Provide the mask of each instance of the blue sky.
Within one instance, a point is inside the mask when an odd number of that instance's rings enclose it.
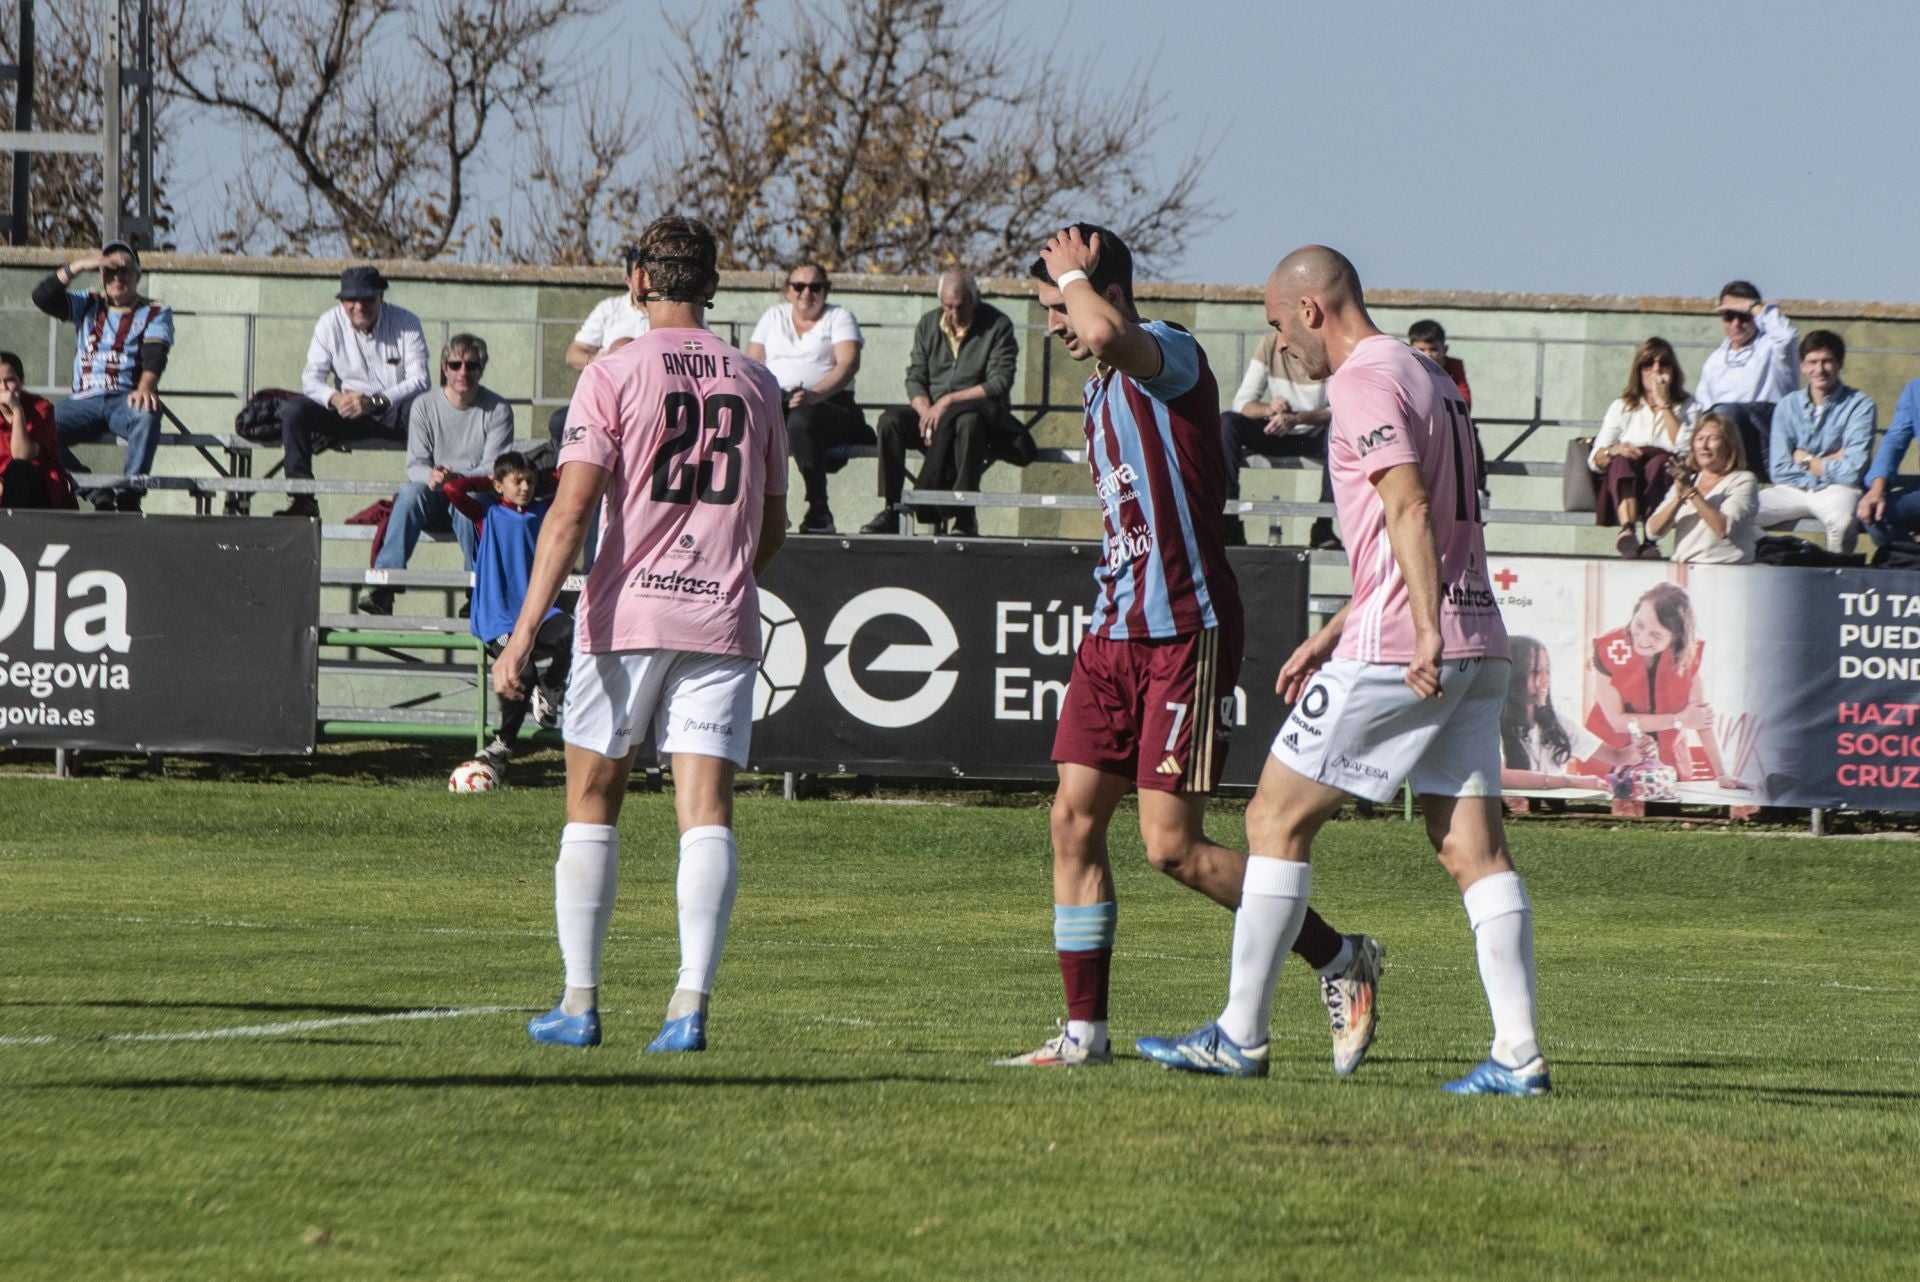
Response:
[[[1140,142],[1146,161],[1166,175],[1199,143],[1216,145],[1202,195],[1221,219],[1156,274],[1197,283],[1258,283],[1287,248],[1317,239],[1346,250],[1374,287],[1709,295],[1728,277],[1747,277],[1776,297],[1920,301],[1920,240],[1906,206],[1916,195],[1906,156],[1920,26],[1920,5],[1838,0],[1823,4],[1624,0],[1576,5],[1539,0],[1307,3],[1290,0],[1015,0],[1007,24],[1066,63],[1110,63],[1119,77],[1147,64],[1167,91],[1167,118]],[[583,60],[624,60],[649,98],[658,15],[699,12],[696,0],[619,0],[582,40]],[[790,21],[786,0],[762,0],[770,22]]]

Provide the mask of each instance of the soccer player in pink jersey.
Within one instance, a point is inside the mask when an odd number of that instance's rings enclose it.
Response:
[[[1551,1091],[1536,1035],[1531,905],[1508,853],[1500,806],[1500,718],[1509,678],[1507,635],[1487,576],[1473,427],[1455,384],[1441,369],[1372,324],[1355,269],[1344,256],[1323,246],[1306,246],[1283,259],[1267,283],[1264,306],[1282,347],[1304,359],[1310,377],[1327,379],[1332,411],[1328,460],[1354,581],[1351,601],[1290,656],[1279,673],[1278,691],[1294,705],[1274,744],[1247,816],[1250,851],[1236,919],[1227,1007],[1218,1019],[1183,1037],[1141,1039],[1140,1052],[1172,1068],[1234,1076],[1267,1045],[1269,1014],[1281,962],[1307,910],[1312,840],[1349,795],[1385,802],[1409,778],[1438,857],[1462,893],[1495,1030],[1490,1057],[1444,1088],[1451,1093],[1537,1096]]]
[[[516,698],[539,625],[580,553],[588,520],[606,499],[599,549],[577,606],[576,651],[565,704],[567,819],[554,872],[556,923],[566,975],[563,997],[552,1011],[528,1022],[528,1034],[542,1043],[589,1046],[601,1041],[597,1001],[603,947],[615,899],[618,864],[618,818],[640,734],[650,732],[660,759],[671,763],[681,841],[677,882],[681,967],[661,1031],[648,1051],[705,1050],[707,1007],[737,886],[738,859],[731,823],[733,774],[748,761],[753,689],[762,646],[756,580],[781,546],[786,526],[787,441],[777,384],[766,369],[704,328],[702,313],[718,288],[717,244],[704,223],[670,216],[648,225],[636,248],[649,331],[582,370],[564,431],[559,487],[540,536],[522,610],[493,672],[498,693]]]
[[[1237,905],[1247,856],[1209,841],[1203,828],[1206,800],[1221,778],[1242,647],[1243,611],[1224,543],[1225,462],[1219,435],[1219,391],[1199,343],[1179,326],[1141,319],[1132,300],[1132,256],[1119,236],[1086,223],[1056,234],[1032,269],[1052,332],[1076,361],[1098,358],[1085,390],[1088,464],[1104,509],[1103,555],[1095,571],[1096,604],[1089,632],[1078,648],[1053,748],[1060,779],[1051,815],[1055,942],[1069,1016],[1059,1034],[1034,1051],[995,1062],[1002,1067],[1072,1068],[1111,1063],[1107,995],[1118,908],[1105,837],[1113,814],[1130,785],[1138,789],[1140,828],[1151,864],[1230,910]],[[1372,1041],[1381,950],[1368,936],[1343,937],[1316,914],[1307,913],[1294,947],[1319,974],[1332,1032],[1335,1070],[1344,1075],[1358,1066]]]

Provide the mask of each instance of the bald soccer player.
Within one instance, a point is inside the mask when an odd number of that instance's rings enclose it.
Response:
[[[1535,1096],[1550,1093],[1549,1073],[1536,1037],[1530,902],[1508,852],[1499,800],[1500,719],[1509,673],[1507,635],[1488,581],[1481,514],[1474,486],[1474,429],[1454,383],[1438,366],[1373,325],[1352,263],[1329,247],[1308,245],[1283,259],[1266,285],[1265,310],[1281,347],[1303,359],[1309,377],[1327,379],[1332,411],[1328,458],[1354,582],[1350,602],[1283,664],[1276,688],[1294,707],[1276,739],[1246,818],[1250,850],[1235,927],[1228,1001],[1220,1018],[1183,1037],[1140,1039],[1140,1053],[1175,1069],[1246,1076],[1243,1065],[1266,1057],[1269,1013],[1281,963],[1307,911],[1313,838],[1349,795],[1383,803],[1409,778],[1437,856],[1462,893],[1495,1030],[1490,1057],[1444,1088],[1448,1093]]]

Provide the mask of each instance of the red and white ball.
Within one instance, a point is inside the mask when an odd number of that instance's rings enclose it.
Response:
[[[493,765],[483,760],[476,759],[463,762],[453,771],[448,780],[449,792],[460,793],[488,792],[497,789],[500,784],[499,774]]]

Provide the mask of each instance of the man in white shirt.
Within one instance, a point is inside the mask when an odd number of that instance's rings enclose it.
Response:
[[[420,322],[412,312],[383,303],[388,283],[375,266],[356,266],[342,271],[336,306],[316,322],[302,377],[302,395],[284,401],[281,416],[285,476],[290,480],[312,480],[312,456],[318,446],[345,440],[381,438],[397,442],[404,438],[407,404],[428,387],[428,355]],[[317,496],[297,493],[279,516],[318,518]]]
[[[786,301],[767,310],[758,321],[746,349],[749,357],[766,365],[782,388],[791,456],[803,479],[806,507],[797,531],[802,534],[833,534],[835,527],[827,496],[827,475],[845,465],[847,447],[872,446],[877,442],[854,397],[854,384],[864,340],[858,322],[846,308],[826,303],[830,282],[823,266],[803,262],[787,272]]]
[[[638,293],[644,286],[644,273],[638,260],[636,246],[628,245],[622,251],[627,290],[604,299],[593,308],[574,336],[563,356],[566,365],[577,372],[582,371],[596,359],[620,348],[649,330],[649,320]],[[562,405],[554,410],[549,419],[549,432],[557,449],[562,443],[562,434],[570,405]]]
[[[1799,333],[1774,304],[1766,304],[1755,284],[1736,279],[1723,286],[1716,308],[1726,333],[1722,343],[1705,359],[1693,396],[1702,413],[1713,408],[1731,416],[1739,426],[1749,460],[1759,475],[1767,474],[1772,406],[1790,395],[1798,388]]]
[[[1222,445],[1226,464],[1226,498],[1240,499],[1240,473],[1249,455],[1311,458],[1321,463],[1320,503],[1332,503],[1331,479],[1326,469],[1326,430],[1331,418],[1324,381],[1308,379],[1296,356],[1278,347],[1271,331],[1259,343],[1232,401],[1232,409],[1220,415]],[[1339,549],[1331,517],[1319,517],[1313,522],[1308,541],[1313,548]],[[1245,545],[1244,522],[1239,516],[1229,516],[1225,522],[1227,546]]]

